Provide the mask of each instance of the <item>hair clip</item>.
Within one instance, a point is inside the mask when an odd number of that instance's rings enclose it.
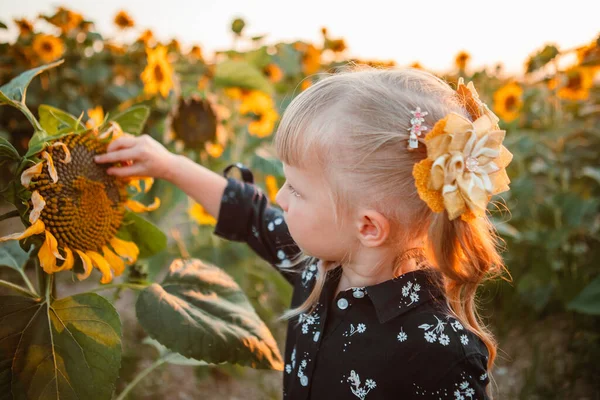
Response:
[[[410,130],[409,142],[408,149],[416,149],[418,146],[418,136],[420,136],[422,132],[428,129],[425,125],[421,125],[424,121],[423,117],[428,115],[428,112],[424,111],[421,111],[420,107],[416,107],[416,110],[410,111],[413,117],[410,121],[412,126],[406,130]]]

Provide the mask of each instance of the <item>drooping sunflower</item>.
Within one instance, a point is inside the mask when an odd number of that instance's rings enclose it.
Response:
[[[459,70],[463,70],[466,68],[467,64],[471,57],[470,54],[465,51],[461,51],[456,55],[455,60],[455,65]]]
[[[82,15],[71,10],[67,9],[63,7],[59,7],[56,13],[51,17],[46,17],[45,19],[52,24],[60,28],[63,34],[67,34],[72,30],[76,28],[82,23],[83,19]]]
[[[33,235],[43,235],[43,244],[38,253],[40,264],[44,271],[49,274],[74,268],[76,255],[83,265],[83,273],[76,274],[80,280],[88,278],[95,266],[102,274],[101,283],[107,283],[124,272],[126,264],[136,261],[139,251],[135,243],[120,239],[116,235],[123,221],[126,209],[136,212],[149,211],[157,208],[160,202],[156,198],[155,203],[147,207],[129,198],[128,185],[140,190],[140,180],[126,181],[106,173],[107,166],[95,163],[93,156],[106,152],[109,140],[123,133],[117,123],[112,123],[109,128],[98,136],[96,128],[82,133],[71,133],[46,143],[45,147],[36,156],[39,161],[22,172],[20,182],[32,194],[29,203],[29,226],[25,231],[0,238],[0,242],[8,240],[20,240]],[[150,180],[144,180],[146,192],[149,188]]]
[[[34,51],[41,60],[46,63],[51,62],[61,57],[65,50],[64,42],[59,38],[51,35],[41,34],[34,37],[32,46]]]
[[[27,36],[33,33],[34,28],[32,23],[26,19],[24,18],[22,19],[14,19],[14,21],[17,26],[19,30],[19,35],[22,36]]]
[[[133,20],[126,11],[122,10],[117,13],[117,14],[114,19],[114,23],[119,29],[124,30],[133,27],[135,24]]]
[[[586,67],[576,66],[567,70],[562,74],[550,81],[549,85],[551,89],[558,88],[557,95],[561,98],[574,101],[581,100],[586,100],[589,96],[589,89],[593,86],[594,82],[595,69],[591,67]]]
[[[159,93],[164,97],[168,96],[169,92],[173,86],[173,81],[172,77],[173,73],[173,69],[167,58],[167,48],[159,45],[154,49],[146,48],[147,58],[147,65],[141,74],[141,78],[144,83],[144,92],[153,95]]]
[[[248,115],[252,114],[254,118],[248,125],[248,130],[250,134],[261,138],[271,135],[279,116],[275,108],[273,100],[268,94],[261,91],[254,90],[243,97],[239,110],[242,115]]]
[[[498,116],[506,122],[511,122],[518,118],[523,102],[522,103],[523,89],[517,82],[512,82],[504,86],[494,93],[494,110]]]
[[[215,158],[219,157],[223,151],[223,147],[227,141],[227,136],[223,121],[228,118],[228,110],[223,106],[219,104],[217,98],[212,94],[207,94],[205,99],[198,96],[193,96],[187,99],[182,99],[176,111],[172,117],[171,128],[174,140],[181,142],[184,148],[195,150],[205,149],[209,155]]]

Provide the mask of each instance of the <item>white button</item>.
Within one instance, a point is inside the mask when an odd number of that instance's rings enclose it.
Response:
[[[357,290],[353,292],[353,296],[356,298],[363,298],[364,296],[364,292],[360,290]]]
[[[337,304],[340,309],[345,310],[348,306],[348,300],[344,298],[340,298],[337,302]]]
[[[305,375],[303,375],[300,379],[300,381],[302,385],[303,386],[307,386],[308,384],[308,377]]]

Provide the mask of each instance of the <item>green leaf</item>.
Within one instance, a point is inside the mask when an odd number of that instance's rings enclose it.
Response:
[[[20,156],[18,152],[15,148],[6,138],[0,137],[0,163],[8,159],[13,160],[19,160]]]
[[[0,88],[0,104],[10,104],[14,102],[25,104],[25,101],[27,88],[33,78],[44,71],[62,64],[64,60],[58,60],[58,61],[25,71]]]
[[[197,259],[182,260],[177,258],[171,265],[168,273],[162,284],[153,284],[140,293],[136,305],[137,319],[149,335],[171,350],[175,351],[186,357],[213,363],[229,362],[259,368],[282,370],[283,364],[277,345],[269,330],[256,313],[245,295],[235,281],[220,268],[204,263]]]
[[[139,135],[142,131],[150,113],[149,107],[141,105],[136,105],[114,116],[108,116],[108,120],[117,122],[124,132],[132,134]]]
[[[6,266],[16,270],[21,270],[29,257],[29,254],[23,250],[20,246],[18,241],[13,240],[0,244],[0,266]]]
[[[73,131],[84,130],[85,126],[81,123],[79,119],[72,115],[60,109],[47,105],[40,105],[38,111],[41,126],[48,134],[52,135],[68,131]]]
[[[271,84],[265,76],[255,67],[247,61],[239,60],[227,60],[217,64],[214,79],[215,85],[222,87],[239,87],[244,89],[257,90],[272,94],[273,88]]]
[[[150,345],[157,349],[159,353],[159,357],[164,359],[168,363],[177,365],[190,366],[206,366],[211,364],[204,361],[201,361],[185,357],[178,353],[172,351],[168,349],[157,341],[147,336],[142,342],[142,343]]]
[[[44,131],[39,131],[34,133],[28,144],[28,150],[24,158],[29,158],[41,152],[49,141],[56,140],[73,133],[69,131],[59,133],[51,136],[46,134]]]
[[[266,175],[273,175],[276,177],[280,177],[284,176],[283,169],[281,162],[277,159],[273,157],[267,156],[264,157],[258,154],[259,152],[258,150],[253,156],[251,162],[251,168],[257,170]]]
[[[160,229],[150,222],[142,217],[132,212],[126,211],[124,219],[121,227],[116,236],[124,240],[133,241],[138,247],[140,251],[139,258],[145,258],[153,255],[165,249],[167,244],[167,237]]]
[[[567,305],[567,309],[573,310],[585,314],[600,315],[600,276],[598,276],[587,286]]]
[[[8,28],[6,24],[0,21],[0,29],[8,29]]]
[[[16,296],[0,296],[0,341],[2,350],[0,354],[0,400],[93,399],[111,399],[121,362],[121,325],[118,313],[106,299],[94,293],[85,293],[50,302]]]

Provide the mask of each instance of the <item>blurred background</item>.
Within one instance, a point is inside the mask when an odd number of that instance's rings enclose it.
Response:
[[[435,13],[441,3],[432,1],[393,6],[390,2],[370,1],[367,9],[341,2],[306,1],[294,8],[275,1],[129,2],[68,1],[54,2],[28,0],[0,4],[0,86],[31,67],[64,58],[64,64],[41,75],[29,87],[26,103],[35,114],[40,104],[49,104],[81,117],[90,128],[101,123],[106,115],[140,103],[152,107],[145,131],[170,149],[218,172],[232,162],[242,162],[253,170],[257,184],[273,198],[284,180],[281,166],[270,145],[280,115],[295,95],[347,63],[386,67],[414,67],[428,70],[455,86],[460,77],[473,82],[481,97],[501,119],[501,127],[507,130],[505,145],[515,156],[508,170],[512,188],[490,205],[490,212],[506,245],[504,255],[510,276],[485,284],[478,297],[482,316],[499,341],[499,352],[494,375],[499,399],[600,399],[600,273],[600,28],[597,17],[600,7],[588,1],[544,2],[504,1],[501,7],[484,9],[480,1],[458,1]],[[128,273],[153,279],[161,278],[172,258],[187,254],[219,265],[235,278],[283,348],[286,324],[275,320],[288,307],[292,291],[284,280],[243,244],[227,242],[212,235],[215,221],[178,189],[159,180],[147,194],[149,202],[158,195],[163,206],[146,216],[170,235],[168,249],[135,265]],[[281,398],[281,373],[228,365],[195,367],[168,364],[154,370],[131,391],[130,399],[272,399]],[[134,292],[116,292],[115,303],[124,325],[123,358],[117,392],[154,361],[153,348],[140,342],[144,334],[133,313]],[[0,133],[23,154],[33,133],[27,120],[15,109],[0,107]],[[18,230],[13,219],[0,222],[0,235]],[[57,274],[66,293],[75,286],[69,276]]]

